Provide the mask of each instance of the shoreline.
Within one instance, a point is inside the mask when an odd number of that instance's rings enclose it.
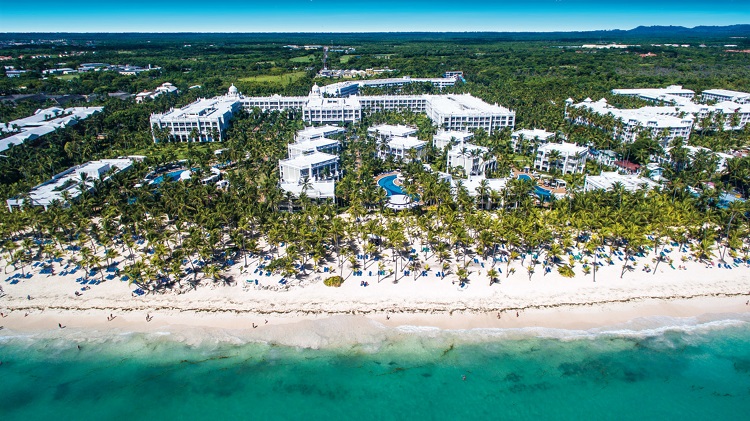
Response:
[[[372,324],[394,329],[414,327],[447,331],[490,329],[512,330],[533,328],[578,331],[599,330],[603,331],[618,330],[627,326],[636,330],[649,328],[669,327],[671,322],[680,325],[719,320],[750,320],[750,308],[747,304],[750,294],[713,294],[704,296],[657,298],[634,298],[630,300],[568,304],[536,305],[521,309],[494,309],[445,311],[408,309],[393,311],[342,313],[309,313],[301,312],[267,313],[208,310],[182,310],[175,308],[58,308],[37,309],[33,306],[3,311],[5,316],[0,322],[4,329],[0,333],[0,338],[13,334],[65,333],[66,329],[78,332],[115,330],[119,332],[142,333],[170,332],[179,333],[205,331],[230,332],[249,339],[266,334],[269,330],[280,326],[305,328],[308,323],[338,324],[334,320],[347,320],[355,325]],[[144,320],[147,313],[153,317],[151,323]],[[116,316],[112,321],[106,320],[110,314]],[[283,343],[285,338],[275,338]],[[65,329],[58,329],[59,322]]]
[[[743,264],[725,268],[682,258],[684,254],[675,252],[674,257],[683,261],[684,270],[663,264],[646,272],[646,264],[651,262],[650,255],[633,260],[632,269],[624,273],[620,263],[599,268],[595,283],[591,274],[580,273],[568,279],[555,271],[525,274],[522,260],[495,266],[491,261],[476,259],[469,266],[469,282],[460,286],[457,275],[438,276],[433,270],[426,270],[423,276],[403,276],[396,280],[372,275],[373,266],[363,268],[359,277],[344,266],[345,282],[338,288],[324,286],[321,272],[312,272],[304,279],[282,284],[280,275],[264,275],[253,271],[253,263],[246,268],[237,263],[224,271],[224,277],[235,280],[232,284],[202,283],[195,289],[164,290],[135,297],[132,285],[115,278],[82,288],[75,274],[60,275],[42,274],[38,268],[30,279],[2,284],[4,294],[0,299],[0,310],[6,317],[0,318],[0,338],[10,332],[40,332],[60,330],[58,324],[73,329],[96,330],[118,329],[131,332],[210,330],[215,329],[236,332],[241,338],[270,337],[282,343],[294,343],[301,330],[310,329],[309,336],[315,336],[318,327],[331,338],[337,329],[347,334],[359,328],[366,330],[372,324],[388,328],[407,326],[434,327],[443,330],[497,328],[597,329],[625,324],[638,325],[638,319],[659,317],[710,319],[728,313],[750,316],[750,268]],[[492,268],[502,268],[498,283],[489,284],[486,273]],[[354,340],[370,341],[363,335],[353,335]],[[342,317],[355,322],[336,325]],[[296,325],[282,332],[276,327]],[[57,271],[65,268],[60,263],[53,265]],[[154,317],[150,323],[145,320],[147,315]],[[438,265],[428,258],[431,268]]]

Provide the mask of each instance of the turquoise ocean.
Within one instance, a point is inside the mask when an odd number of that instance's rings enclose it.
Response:
[[[244,340],[224,334],[214,336],[204,330],[187,340],[185,334],[159,333],[95,332],[22,334],[0,331],[0,420],[221,419],[356,419],[361,420],[466,418],[471,419],[696,419],[729,420],[750,418],[750,323],[746,315],[709,320],[659,319],[605,329],[574,331],[546,329],[484,329],[453,331],[413,327],[371,327],[379,333],[371,340],[334,343],[315,349],[267,340]]]

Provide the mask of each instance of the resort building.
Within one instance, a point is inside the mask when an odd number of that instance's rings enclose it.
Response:
[[[635,141],[639,133],[645,131],[654,139],[658,140],[664,148],[676,138],[688,139],[691,133],[695,117],[676,111],[676,107],[645,107],[638,109],[618,109],[609,105],[605,98],[595,102],[588,98],[582,102],[575,105],[571,99],[566,101],[566,118],[570,118],[570,108],[579,108],[603,116],[610,115],[613,119],[613,138],[631,143]],[[592,123],[582,114],[572,120],[579,124],[591,125]],[[618,120],[622,123],[619,127],[614,122]]]
[[[716,172],[721,172],[725,170],[729,159],[735,158],[734,155],[719,152],[715,152],[705,147],[684,145],[684,148],[687,152],[687,157],[690,164],[695,158],[697,154],[704,154],[708,157],[715,160],[716,164]],[[662,163],[675,163],[671,158],[671,153],[672,148],[666,148],[664,156],[659,157],[659,161]]]
[[[556,168],[563,174],[583,173],[585,169],[585,165],[587,157],[588,148],[575,145],[571,143],[563,143],[559,144],[553,143],[549,143],[541,146],[537,149],[537,154],[534,163],[534,168],[538,170],[549,172]]]
[[[511,137],[511,146],[514,152],[517,153],[529,154],[533,152],[533,150],[539,146],[554,140],[555,134],[541,129],[523,129],[512,132]]]
[[[326,125],[315,127],[316,126],[307,127],[304,129],[297,132],[295,138],[296,142],[301,142],[307,140],[312,140],[326,137],[328,138],[344,133],[346,129],[336,126]]]
[[[307,181],[313,181],[335,179],[339,177],[339,157],[334,155],[320,152],[315,152],[305,155],[301,155],[287,159],[279,161],[280,171],[281,184],[292,183],[299,183]]]
[[[303,155],[307,155],[316,152],[324,152],[330,154],[337,154],[340,150],[340,142],[337,140],[330,139],[323,137],[319,137],[314,139],[299,141],[288,145],[288,158],[294,158]]]
[[[613,166],[615,162],[619,159],[619,155],[617,152],[610,150],[602,150],[600,151],[589,151],[589,154],[595,161],[604,166]]]
[[[386,142],[386,147],[381,150],[380,155],[383,159],[389,156],[391,156],[398,160],[405,162],[410,162],[413,158],[417,160],[422,160],[425,154],[425,148],[428,143],[411,136],[402,137],[398,136],[395,136]]]
[[[242,103],[235,97],[229,95],[210,99],[200,99],[185,107],[171,110],[162,114],[151,114],[150,121],[154,142],[171,140],[180,142],[197,141],[223,141],[230,122],[235,112],[239,110]],[[162,131],[168,137],[163,139],[158,137],[159,133],[157,130]]]
[[[484,147],[462,142],[450,149],[447,155],[447,169],[462,168],[466,176],[475,176],[484,175],[488,171],[495,169],[497,164],[495,158],[488,156],[488,149]]]
[[[316,83],[313,87],[306,103],[302,109],[304,121],[314,124],[337,123],[351,123],[361,120],[362,114],[362,107],[356,97],[342,98],[327,98],[322,96],[320,88]]]
[[[656,188],[659,184],[650,179],[634,175],[625,175],[614,172],[603,172],[597,176],[587,175],[585,179],[584,191],[600,190],[611,190],[617,185],[622,186],[626,191],[633,192],[643,188],[647,189]]]
[[[413,127],[402,125],[397,125],[382,124],[378,125],[372,126],[367,130],[369,136],[375,138],[379,144],[387,141],[394,137],[404,137],[416,135],[418,129]]]
[[[468,94],[461,95],[440,95],[430,96],[427,102],[425,112],[435,125],[445,130],[463,131],[481,128],[488,133],[508,127],[513,128],[515,124],[515,112],[496,104],[492,105],[485,102]]]
[[[93,191],[96,181],[106,181],[113,175],[129,169],[132,165],[132,159],[106,159],[105,160],[91,161],[81,165],[73,167],[52,177],[50,180],[35,187],[26,195],[12,198],[7,200],[7,206],[11,212],[24,206],[41,206],[46,210],[52,205],[57,204],[68,206],[70,200],[74,200],[84,192]]]
[[[750,104],[750,93],[743,92],[730,90],[720,89],[711,89],[702,91],[702,99],[705,101],[717,101],[715,102],[730,101],[739,104]]]
[[[457,144],[467,142],[473,138],[473,133],[469,132],[451,131],[439,130],[438,133],[433,136],[433,144],[437,150],[442,150],[446,147],[451,147]]]
[[[12,145],[20,145],[27,141],[36,139],[60,129],[77,124],[80,121],[102,111],[104,107],[79,107],[65,108],[53,107],[48,109],[37,110],[35,114],[21,119],[14,120],[6,124],[0,123],[0,136],[7,136],[0,139],[0,152],[7,150]]]
[[[140,103],[147,99],[154,99],[163,94],[179,93],[178,88],[168,82],[164,82],[161,86],[157,87],[154,91],[145,91],[140,93],[136,95],[135,99],[136,103]]]
[[[660,101],[665,95],[667,99],[672,96],[680,97],[690,99],[694,99],[695,92],[691,90],[683,88],[681,85],[671,85],[664,88],[647,88],[625,89],[613,89],[612,93],[616,95],[632,96],[647,100]]]
[[[324,86],[321,91],[325,96],[340,97],[344,97],[358,94],[360,87],[371,87],[378,88],[399,87],[413,83],[429,83],[441,90],[446,87],[454,86],[457,80],[457,77],[433,78],[412,78],[408,75],[401,78],[393,78],[349,81],[340,82]]]
[[[229,121],[232,113],[237,111],[240,106],[251,112],[257,109],[263,112],[272,111],[300,112],[305,122],[312,124],[348,123],[360,121],[363,115],[379,111],[410,111],[424,113],[437,125],[444,130],[464,131],[481,128],[489,133],[508,127],[513,128],[515,123],[515,112],[496,104],[491,105],[468,94],[454,95],[399,95],[351,96],[344,98],[331,98],[325,97],[318,86],[314,84],[309,95],[305,97],[284,97],[277,95],[266,97],[245,97],[232,85],[227,95],[207,100],[200,100],[182,109],[172,110],[164,114],[153,114],[151,120],[151,128],[172,130],[172,138],[179,140],[187,140],[191,131],[199,125],[195,118],[198,113],[210,114],[212,123],[216,123],[209,130]],[[200,140],[223,140],[222,129],[215,139],[207,133],[201,132]],[[222,115],[221,122],[215,120],[217,115]],[[181,130],[174,132],[173,127]]]

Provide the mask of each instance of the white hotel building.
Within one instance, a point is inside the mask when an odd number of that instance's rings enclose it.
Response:
[[[726,101],[730,101],[739,104],[750,104],[750,93],[729,90],[721,89],[711,89],[702,91],[702,99],[705,101],[715,101],[719,102]]]
[[[208,99],[200,99],[185,107],[177,109],[172,109],[165,113],[151,115],[150,120],[154,142],[172,140],[180,142],[195,141],[223,141],[226,131],[233,116],[240,108],[241,104],[237,97],[232,95],[232,88],[236,89],[233,85],[230,89],[230,95]],[[156,128],[169,130],[169,139],[157,139],[157,132],[152,129]],[[198,138],[192,138],[197,132]]]
[[[446,146],[451,147],[454,145],[470,141],[473,137],[473,133],[469,132],[451,131],[440,130],[438,133],[433,136],[433,144],[437,150],[442,151]]]
[[[563,143],[559,144],[553,143],[549,143],[541,146],[537,149],[537,154],[534,163],[534,169],[550,172],[555,167],[565,174],[583,173],[585,169],[585,165],[587,158],[588,148],[575,145],[571,143]],[[550,159],[553,151],[557,151],[559,158],[555,164],[554,160]]]
[[[400,95],[354,96],[343,98],[326,98],[321,92],[321,88],[315,84],[307,97],[284,97],[277,95],[266,97],[243,97],[233,85],[227,95],[210,99],[201,100],[181,109],[175,109],[163,114],[152,114],[151,119],[152,127],[168,128],[173,139],[187,141],[193,128],[199,130],[202,140],[222,140],[232,114],[238,110],[240,106],[250,111],[257,108],[263,111],[273,111],[292,110],[301,112],[303,121],[313,124],[327,124],[348,123],[360,121],[364,113],[392,110],[407,110],[426,113],[429,118],[442,129],[464,131],[481,128],[489,133],[508,127],[515,127],[515,112],[501,106],[488,104],[483,101],[468,94],[451,95]],[[219,132],[219,139],[212,139],[210,134],[215,127]]]
[[[613,133],[613,138],[619,138],[626,142],[634,142],[639,132],[645,130],[649,132],[652,138],[659,139],[663,147],[667,146],[677,137],[688,139],[692,130],[694,119],[691,115],[678,116],[670,115],[676,112],[674,107],[645,107],[638,109],[620,109],[610,106],[604,98],[595,102],[588,98],[582,102],[574,105],[571,99],[566,100],[567,108],[584,108],[601,115],[609,114],[622,121],[623,125],[619,133],[616,129]],[[591,124],[581,116],[575,122],[581,124]],[[566,108],[566,116],[569,114]]]
[[[618,183],[627,191],[634,192],[642,188],[649,189],[659,186],[653,180],[635,175],[626,175],[615,172],[603,172],[597,176],[587,175],[585,178],[584,191],[601,190],[610,190]]]
[[[11,212],[24,206],[40,206],[47,210],[51,205],[58,204],[65,206],[69,205],[66,200],[74,200],[84,191],[92,191],[96,180],[106,181],[107,174],[115,174],[129,169],[134,161],[130,159],[107,159],[88,162],[84,164],[72,167],[54,176],[49,180],[31,189],[26,197],[15,197],[7,200],[7,206]]]
[[[462,142],[454,146],[448,151],[447,158],[447,169],[462,167],[467,177],[483,175],[488,171],[496,168],[496,160],[493,158],[484,160],[489,148]]]
[[[522,129],[511,133],[511,146],[515,153],[532,153],[534,149],[540,145],[548,143],[550,140],[554,139],[555,134],[541,129]],[[522,146],[525,146],[524,150],[522,152]],[[528,142],[524,145],[524,141]]]
[[[302,155],[279,161],[281,182],[283,184],[289,183],[297,184],[307,180],[311,182],[322,180],[338,178],[339,172],[339,158],[338,156],[316,151],[310,154]]]

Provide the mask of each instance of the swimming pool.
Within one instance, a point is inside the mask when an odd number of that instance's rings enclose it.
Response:
[[[535,195],[536,194],[546,199],[550,197],[551,195],[551,191],[543,188],[537,185],[534,188]],[[529,175],[523,174],[519,174],[518,177],[519,180],[524,180],[531,181],[532,179]]]
[[[385,189],[388,197],[395,195],[404,195],[405,193],[401,187],[394,184],[394,181],[397,177],[397,175],[389,175],[378,180],[378,185],[384,189]]]
[[[166,176],[170,181],[176,181],[180,180],[182,173],[183,173],[188,170],[182,169],[181,169],[164,174],[157,177],[150,183],[153,184],[160,184],[164,181]]]

